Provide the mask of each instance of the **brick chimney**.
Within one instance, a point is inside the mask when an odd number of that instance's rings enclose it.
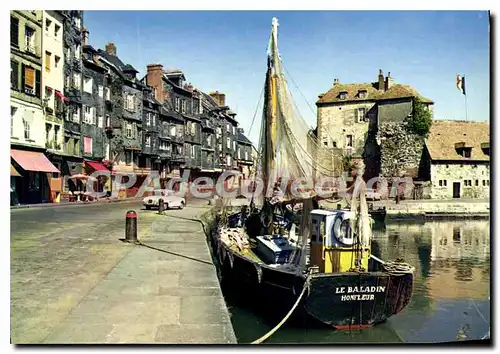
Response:
[[[82,41],[84,46],[88,45],[88,41],[89,33],[88,29],[85,27],[83,27],[82,32]]]
[[[221,93],[220,93],[217,91],[209,93],[209,94],[212,98],[217,104],[217,105],[221,106],[225,106],[225,94]]]
[[[382,69],[379,69],[378,82],[378,90],[382,90],[382,92],[385,88],[385,82],[383,73]]]
[[[164,102],[165,98],[165,94],[163,84],[163,77],[164,73],[162,64],[148,64],[147,67],[147,75],[146,80],[148,85],[154,88],[155,99],[162,103]]]
[[[390,89],[392,85],[392,81],[391,74],[389,71],[388,74],[385,80],[385,89],[386,91]]]
[[[115,44],[111,42],[109,42],[105,47],[105,51],[110,55],[116,56],[116,52],[117,52]]]

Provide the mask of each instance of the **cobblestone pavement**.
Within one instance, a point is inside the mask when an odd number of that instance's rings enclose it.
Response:
[[[234,343],[235,339],[202,229],[201,224],[178,217],[194,218],[208,209],[207,201],[193,201],[183,210],[170,210],[165,213],[175,217],[161,216],[155,211],[142,210],[139,203],[127,203],[99,204],[83,207],[40,208],[11,210],[11,343]],[[153,247],[168,251],[163,252],[121,242],[124,235],[125,212],[131,209],[138,211],[139,239]]]

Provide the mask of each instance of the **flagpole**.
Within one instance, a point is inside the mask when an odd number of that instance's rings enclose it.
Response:
[[[464,120],[468,121],[468,116],[467,101],[467,96],[468,95],[464,94],[465,98],[465,117],[466,119]]]

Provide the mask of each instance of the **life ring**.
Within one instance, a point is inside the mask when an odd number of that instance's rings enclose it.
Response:
[[[346,246],[352,246],[354,243],[355,233],[351,230],[349,220],[351,217],[351,213],[342,212],[338,213],[334,220],[332,230],[333,236],[342,244]]]

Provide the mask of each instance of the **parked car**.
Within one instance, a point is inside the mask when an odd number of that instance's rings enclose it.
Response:
[[[152,196],[148,196],[143,199],[143,204],[148,210],[152,208],[159,208],[159,201],[163,199],[165,209],[176,208],[183,209],[186,204],[185,198],[177,196],[175,196],[173,191],[169,190],[155,190]]]
[[[381,196],[380,195],[377,191],[371,188],[367,188],[369,189],[366,189],[366,199],[369,200],[375,201],[377,200],[381,200]]]

